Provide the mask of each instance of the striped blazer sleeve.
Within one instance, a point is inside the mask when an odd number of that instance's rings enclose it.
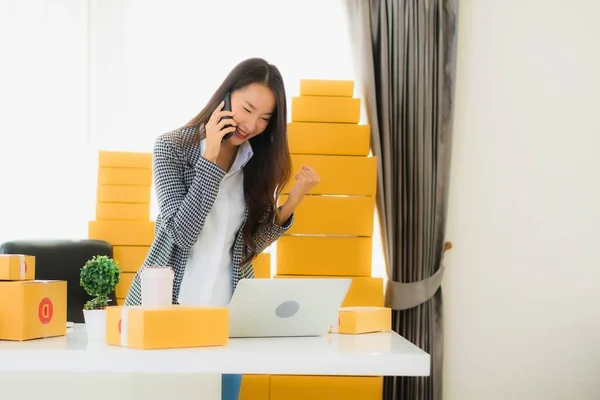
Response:
[[[194,245],[215,202],[222,181],[226,173],[220,167],[200,156],[192,172],[196,174],[188,190],[185,184],[186,163],[183,158],[181,149],[177,148],[176,141],[171,134],[163,134],[156,139],[153,155],[153,170],[156,194],[162,218],[162,229],[166,230],[167,235],[179,248],[189,249]]]

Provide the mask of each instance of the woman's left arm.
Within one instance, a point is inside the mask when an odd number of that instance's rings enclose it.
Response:
[[[285,233],[292,225],[294,221],[294,211],[301,202],[306,194],[316,185],[319,183],[319,175],[310,167],[304,165],[295,177],[296,182],[294,186],[290,191],[288,198],[284,204],[278,208],[277,212],[272,220],[266,221],[260,225],[254,235],[254,241],[256,245],[256,254],[260,254],[265,248],[269,246]]]
[[[293,224],[294,220],[293,208],[290,207],[290,205],[286,206],[287,202],[283,206],[279,207],[275,216],[271,220],[267,220],[260,224],[253,236],[256,249],[256,254],[259,254],[282,236],[286,231],[290,229]]]

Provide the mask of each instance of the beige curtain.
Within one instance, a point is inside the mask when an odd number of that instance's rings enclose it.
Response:
[[[393,329],[431,355],[431,376],[424,378],[402,377],[385,377],[384,399],[442,399],[443,333],[443,298],[440,286],[444,272],[443,255],[448,245],[444,243],[451,150],[458,0],[346,0],[348,14],[362,90],[372,134],[372,150],[378,161],[378,186],[377,203],[389,282],[386,289],[386,305],[393,308]]]

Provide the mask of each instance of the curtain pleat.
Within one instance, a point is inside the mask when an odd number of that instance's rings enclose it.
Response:
[[[347,0],[353,38],[358,42],[357,58],[364,83],[368,114],[371,127],[373,153],[378,159],[378,186],[377,201],[389,281],[386,293],[386,305],[392,307],[392,329],[431,355],[431,375],[427,377],[387,377],[384,381],[384,399],[441,399],[442,390],[443,320],[443,297],[440,285],[444,270],[443,261],[452,124],[456,43],[457,0]]]

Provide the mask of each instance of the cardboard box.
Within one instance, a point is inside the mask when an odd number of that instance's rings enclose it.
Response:
[[[350,80],[326,80],[300,79],[300,96],[331,96],[352,97],[354,94],[354,81]]]
[[[109,221],[90,221],[88,224],[88,237],[91,239],[103,240],[114,246],[150,246],[154,239],[155,222],[151,221],[137,221],[115,220]]]
[[[98,172],[98,185],[131,185],[152,186],[152,169],[148,168],[128,168],[106,167],[99,167]]]
[[[117,298],[125,299],[126,297],[132,282],[137,272],[122,272],[120,276],[120,282],[116,285],[115,290],[115,294]]]
[[[334,278],[351,278],[351,284],[347,294],[342,304],[342,307],[383,307],[385,301],[383,283],[383,278],[372,277],[322,276],[315,275],[311,276],[293,275],[275,275],[273,279],[298,278],[319,278],[323,279]]]
[[[373,236],[373,229],[375,210],[375,196],[332,196],[314,195],[305,197],[295,211],[295,222],[285,234],[292,235],[296,234],[311,235],[363,236],[368,237]],[[279,197],[279,205],[284,204],[288,197],[286,194]]]
[[[255,278],[262,278],[266,279],[271,277],[271,253],[261,253],[254,259],[253,263],[254,274]]]
[[[117,261],[122,272],[137,272],[143,264],[146,258],[150,248],[150,246],[114,246],[113,249],[114,254],[113,259]]]
[[[243,375],[238,400],[270,400],[270,375]]]
[[[312,275],[335,276],[357,276],[370,277],[372,269],[372,237],[297,236],[284,235],[277,241],[277,275]]]
[[[391,309],[384,307],[349,307],[340,309],[339,314],[338,325],[331,328],[331,333],[352,334],[360,334],[387,331],[391,329]]]
[[[270,400],[336,400],[340,399],[349,400],[381,400],[383,387],[383,377],[329,376],[304,376],[272,375],[270,386]]]
[[[308,154],[341,155],[368,156],[370,149],[370,125],[364,125],[334,123],[290,122],[287,127],[289,151],[293,154]]]
[[[152,153],[128,152],[99,151],[98,163],[99,167],[108,167],[131,168],[139,168],[152,169]]]
[[[305,164],[310,166],[316,170],[320,177],[320,183],[310,190],[309,194],[342,195],[352,195],[375,196],[377,187],[377,166],[375,157],[349,156],[305,155],[297,155],[291,155],[293,167],[293,171],[298,171]],[[291,179],[284,188],[282,193],[288,194],[296,180]]]
[[[151,200],[151,186],[133,185],[98,185],[97,190],[97,202],[116,203],[141,203],[149,205]]]
[[[0,257],[0,281],[9,281],[32,280],[35,278],[35,257],[27,255],[3,254]]]
[[[292,98],[292,122],[314,122],[337,123],[350,123],[357,124],[360,120],[360,99],[348,97],[318,96],[301,96]]]
[[[227,307],[191,307],[174,305],[160,308],[148,308],[140,306],[130,307],[107,307],[106,343],[112,345],[143,349],[158,349],[221,346],[226,345],[229,340],[229,313]]]
[[[0,282],[0,340],[13,340],[18,341],[66,335],[66,319],[67,281],[51,281],[31,280],[29,281],[6,281]]]
[[[100,221],[105,220],[127,220],[150,221],[150,205],[146,203],[114,203],[98,202],[96,205],[96,220]]]

